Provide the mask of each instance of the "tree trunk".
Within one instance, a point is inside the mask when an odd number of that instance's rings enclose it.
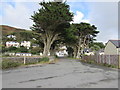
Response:
[[[77,52],[76,58],[80,58],[80,47],[79,45]]]
[[[50,47],[52,46],[48,43],[47,42],[44,46],[43,56],[46,57],[48,57],[50,52]]]
[[[74,58],[76,58],[77,54],[77,47],[75,45],[74,49],[74,53],[72,54],[74,54]]]
[[[80,54],[81,42],[81,38],[79,38],[79,43],[78,47],[77,54],[76,58],[80,58]]]
[[[81,51],[81,55],[85,54],[83,52],[85,48],[85,44],[87,37],[85,35],[83,42],[82,48]]]
[[[50,53],[50,50],[51,46],[56,39],[57,39],[58,35],[58,34],[54,35],[49,35],[46,39],[45,41],[44,39],[44,48],[43,55],[44,57],[48,57]]]

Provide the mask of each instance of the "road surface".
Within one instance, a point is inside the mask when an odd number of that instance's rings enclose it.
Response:
[[[58,62],[54,64],[50,64],[42,65],[31,67],[24,67],[11,70],[7,70],[2,72],[3,78],[2,76],[3,81],[3,85],[2,83],[3,88],[118,88],[118,71],[116,70],[105,67],[88,64],[82,63],[78,61],[80,60],[76,60],[64,58],[60,58]]]

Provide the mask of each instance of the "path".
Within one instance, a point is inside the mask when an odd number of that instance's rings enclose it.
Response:
[[[20,68],[12,70],[3,71],[3,88],[118,88],[118,74],[117,70],[115,70],[108,68],[100,66],[93,65],[87,64],[82,63],[77,60],[68,59],[64,58],[61,58],[56,64],[40,65],[40,66],[25,68]]]

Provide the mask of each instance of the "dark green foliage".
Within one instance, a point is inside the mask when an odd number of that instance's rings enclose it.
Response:
[[[89,47],[93,50],[91,51],[98,51],[102,48],[98,47],[100,46],[94,45],[91,47]]]
[[[88,39],[92,38],[91,39],[94,37],[96,37],[96,35],[100,32],[95,30],[98,28],[94,26],[96,25],[92,25],[88,23],[83,23],[83,22],[79,24],[73,24],[71,25],[71,29],[75,30],[74,31],[74,33],[78,39],[79,37],[83,39],[85,38]]]
[[[73,16],[69,11],[69,5],[65,4],[67,3],[55,2],[43,2],[39,4],[43,7],[37,11],[39,12],[34,13],[33,17],[32,15],[32,20],[36,23],[34,24],[32,29],[39,32],[40,33],[45,33],[45,31],[54,31],[54,33],[61,32],[61,29],[58,28],[63,28],[65,25],[65,28],[68,21],[72,21],[72,16]]]
[[[56,56],[55,54],[55,58],[58,58],[57,54]]]
[[[66,40],[64,42],[70,47],[74,50],[74,57],[81,58],[79,57],[83,54],[84,48],[88,47],[86,48],[88,48],[90,43],[93,42],[94,38],[95,36],[96,38],[96,35],[100,32],[96,30],[98,28],[94,26],[96,25],[92,25],[88,23],[86,23],[80,22],[82,23],[75,24],[71,24],[70,28],[68,28],[66,32],[68,32],[64,35],[66,36],[64,40]]]
[[[24,41],[31,41],[31,40],[34,36],[32,31],[19,31],[21,32],[17,32],[11,33],[17,37],[16,40],[17,41],[19,42]]]
[[[67,47],[67,49],[69,57],[73,57],[73,53],[74,51],[71,47]]]
[[[18,48],[14,47],[5,48],[7,47],[2,47],[2,53],[7,52],[17,52],[18,50]]]
[[[17,49],[17,52],[26,53],[28,53],[28,49],[26,47],[22,46],[19,46],[21,47]]]
[[[41,48],[40,47],[36,47],[34,48],[33,48],[29,51],[33,54],[40,54],[40,52],[42,52]]]
[[[15,47],[14,47],[4,48],[6,47],[2,48],[2,53],[7,52],[13,52],[18,53],[16,52],[24,53],[28,53],[29,51],[26,47],[22,46],[21,46],[17,48]]]
[[[40,4],[43,7],[38,10],[38,12],[35,12],[33,16],[31,16],[32,18],[31,18],[35,24],[33,25],[33,27],[30,28],[34,31],[38,33],[39,39],[38,39],[40,41],[40,43],[43,43],[44,44],[44,51],[43,51],[44,56],[48,56],[48,54],[50,52],[50,48],[52,49],[54,47],[55,43],[54,43],[56,40],[62,39],[62,38],[60,38],[66,29],[67,28],[70,26],[70,23],[69,22],[72,21],[73,14],[69,11],[70,8],[69,8],[69,5],[66,4],[66,3],[62,3],[62,2],[42,2]],[[52,48],[50,47],[53,46]],[[54,44],[54,45],[51,44]]]
[[[8,50],[8,51],[12,52],[16,52],[18,49],[15,47],[11,47],[7,48]]]
[[[95,45],[100,47],[100,49],[106,48],[105,47],[105,45],[101,42],[94,42],[92,43],[91,43],[89,47],[93,47]]]
[[[7,50],[9,49],[3,46],[2,47],[0,51],[2,51],[2,53],[9,51]]]

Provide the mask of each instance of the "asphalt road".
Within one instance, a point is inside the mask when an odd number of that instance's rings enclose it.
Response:
[[[118,88],[118,71],[116,70],[100,66],[93,65],[89,64],[85,64],[78,61],[79,60],[75,60],[64,58],[60,58],[58,62],[54,64],[42,65],[31,67],[24,67],[11,70],[7,70],[2,72],[2,79],[3,79],[2,83],[2,87],[5,88]]]

